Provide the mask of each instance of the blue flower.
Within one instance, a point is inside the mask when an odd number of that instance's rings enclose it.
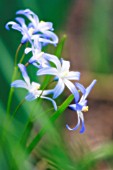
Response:
[[[38,40],[39,39],[35,39],[35,41],[33,43],[31,48],[29,47],[28,46],[25,50],[25,54],[29,54],[27,53],[32,52],[32,56],[29,60],[28,63],[31,64],[32,64],[38,68],[47,67],[49,63],[45,58],[44,55],[45,57],[45,53],[41,51],[41,45]]]
[[[79,129],[77,128],[81,125],[79,124],[83,124],[81,126],[80,133],[83,133],[85,131],[84,118],[82,111],[84,112],[88,111],[87,101],[86,99],[92,89],[96,82],[96,80],[93,80],[91,84],[85,89],[84,86],[79,83],[76,83],[76,85],[79,90],[80,91],[81,91],[83,95],[82,94],[81,99],[79,95],[79,97],[75,99],[75,104],[68,105],[70,106],[68,107],[72,110],[76,111],[77,113],[78,118],[78,122],[76,126],[74,128],[70,128],[67,124],[66,127],[70,130],[74,130]]]
[[[21,32],[21,33],[23,36],[21,40],[22,45],[23,44],[27,42],[27,41],[31,41],[30,42],[32,45],[31,37],[33,33],[33,29],[26,26],[25,21],[23,18],[19,17],[18,16],[15,20],[17,21],[17,23],[12,21],[8,22],[5,27],[6,27],[7,30],[11,29],[9,28],[10,24],[13,30],[14,29],[20,32]]]
[[[58,42],[58,38],[55,33],[51,32],[55,29],[53,29],[53,24],[50,22],[45,22],[43,21],[39,22],[39,19],[37,15],[30,10],[28,9],[24,10],[21,10],[17,11],[16,15],[17,14],[23,15],[25,16],[31,21],[28,26],[29,28],[33,28],[34,30],[34,34],[38,34],[40,37],[39,41],[45,43],[43,44],[48,44],[48,43],[56,45]]]
[[[9,30],[9,26],[13,27],[11,28],[19,31],[20,31],[23,36],[21,42],[22,43],[27,43],[25,42],[30,41],[30,43],[32,43],[31,39],[33,39],[37,38],[36,33],[39,37],[39,42],[43,44],[41,45],[45,45],[49,43],[55,45],[58,43],[58,38],[55,33],[51,32],[53,31],[53,26],[51,22],[45,22],[43,21],[39,22],[39,19],[37,15],[30,10],[28,9],[24,10],[20,10],[15,13],[18,15],[23,15],[27,17],[29,19],[30,23],[29,22],[28,27],[25,23],[25,20],[21,17],[17,17],[16,19],[17,23],[12,21],[7,23],[5,28]]]
[[[39,90],[40,88],[40,84],[35,82],[30,83],[30,79],[27,73],[26,68],[23,64],[18,64],[19,67],[21,72],[24,79],[25,80],[17,80],[12,83],[11,82],[11,87],[22,88],[26,88],[24,89],[28,90],[28,93],[25,98],[27,101],[31,101],[39,97],[45,99],[50,100],[52,103],[55,109],[56,110],[57,110],[57,106],[54,100],[48,97],[45,96],[51,93],[52,93],[53,90]]]
[[[67,86],[69,90],[73,93],[75,97],[78,97],[78,92],[75,86],[70,80],[79,80],[80,76],[80,72],[69,71],[70,66],[70,62],[65,60],[61,59],[61,62],[56,56],[48,54],[47,54],[46,53],[45,58],[48,60],[52,62],[53,62],[56,67],[46,67],[38,70],[37,75],[54,75],[55,77],[54,81],[55,80],[59,81],[58,82],[55,88],[54,87],[53,98],[57,98],[63,91],[65,87],[65,85]]]

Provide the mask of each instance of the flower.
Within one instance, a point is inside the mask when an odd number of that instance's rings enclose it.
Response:
[[[32,56],[29,60],[28,63],[31,64],[32,64],[38,68],[40,68],[48,66],[49,62],[44,58],[45,54],[45,53],[41,51],[41,45],[38,40],[39,39],[35,39],[32,45],[32,47],[27,47],[25,50],[25,54],[29,54],[27,53],[32,52]]]
[[[40,88],[40,84],[35,82],[30,83],[30,80],[26,70],[26,67],[22,64],[18,64],[19,67],[21,72],[24,79],[25,80],[17,80],[12,83],[11,82],[11,87],[22,88],[26,88],[24,89],[28,90],[28,93],[25,98],[27,101],[31,101],[39,97],[45,99],[50,100],[52,102],[55,109],[56,110],[57,110],[57,106],[54,100],[48,97],[44,97],[47,95],[53,92],[51,91],[53,90],[39,90]]]
[[[78,92],[76,88],[72,82],[69,80],[79,80],[80,76],[80,72],[69,71],[70,66],[70,62],[65,60],[61,59],[61,61],[55,56],[53,55],[47,54],[46,53],[45,58],[48,60],[52,62],[53,62],[56,67],[57,68],[53,67],[47,67],[40,69],[37,71],[37,75],[53,75],[55,76],[54,80],[58,81],[58,82],[55,88],[54,87],[53,98],[57,98],[63,91],[65,87],[65,84],[69,89],[72,93],[73,93],[75,97],[78,97]]]
[[[18,16],[15,20],[17,21],[17,23],[12,21],[8,22],[5,27],[8,31],[10,28],[9,29],[10,24],[13,30],[14,29],[18,31],[20,31],[23,36],[21,40],[22,45],[23,44],[27,42],[28,40],[32,45],[31,37],[33,33],[33,29],[26,26],[28,25],[25,24],[25,20],[23,18],[19,17]]]
[[[55,45],[58,43],[58,38],[56,34],[52,32],[53,30],[53,26],[51,22],[45,22],[43,21],[39,22],[39,19],[37,15],[30,10],[28,9],[24,10],[20,10],[15,13],[18,15],[23,15],[27,17],[31,22],[28,25],[28,27],[25,23],[25,21],[22,17],[18,17],[15,19],[17,22],[17,23],[12,21],[8,22],[5,26],[8,31],[9,29],[10,24],[13,30],[14,29],[20,31],[23,36],[21,40],[22,45],[23,44],[27,42],[28,41],[30,41],[31,45],[32,43],[31,39],[35,39],[35,36],[37,39],[36,33],[39,37],[39,42],[43,44],[41,45],[45,45],[49,43]]]
[[[80,133],[83,133],[85,131],[84,118],[82,111],[84,112],[88,111],[87,101],[86,99],[92,89],[96,82],[96,80],[93,80],[91,84],[85,89],[84,86],[79,83],[76,83],[77,88],[81,91],[83,95],[82,94],[81,99],[79,95],[79,97],[75,99],[75,104],[68,105],[70,106],[68,107],[72,110],[77,111],[78,121],[77,125],[73,128],[70,128],[67,124],[66,127],[70,130],[74,130],[78,129],[79,125],[80,127],[80,123],[82,124],[81,126]]]
[[[39,18],[38,17],[35,13],[28,9],[24,10],[20,10],[16,12],[16,14],[23,15],[27,17],[31,22],[29,23],[28,27],[33,29],[34,30],[34,34],[38,34],[40,36],[40,40],[38,41],[45,43],[43,44],[48,44],[48,43],[56,45],[58,42],[58,38],[55,33],[51,32],[55,29],[53,29],[53,24],[50,22],[45,22],[43,21],[39,22]]]

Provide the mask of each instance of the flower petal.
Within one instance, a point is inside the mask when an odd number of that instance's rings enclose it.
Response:
[[[71,131],[76,130],[77,130],[80,125],[80,119],[78,114],[78,121],[77,125],[73,128],[70,128],[69,125],[66,124],[66,128]]]
[[[63,80],[65,84],[69,89],[72,93],[74,95],[75,99],[76,102],[74,103],[77,103],[79,99],[79,93],[77,89],[76,88],[73,83],[66,79]]]
[[[27,84],[22,80],[17,80],[11,83],[11,87],[22,88],[28,89],[27,88]]]
[[[56,45],[58,42],[58,38],[56,34],[50,31],[46,31],[42,34],[41,35],[39,39],[40,42],[47,43],[48,45],[48,43],[52,44],[56,46]]]
[[[24,10],[20,10],[15,13],[18,14],[24,15],[31,21],[35,28],[39,23],[39,20],[37,15],[35,13],[28,9]]]
[[[86,89],[85,88],[82,84],[78,83],[75,83],[76,87],[84,94],[86,93]]]
[[[27,47],[24,52],[26,53],[24,54],[27,54],[32,51],[32,48],[28,47]]]
[[[68,108],[74,111],[76,111],[76,104],[72,104],[68,106]]]
[[[70,66],[70,62],[63,59],[61,59],[62,68],[61,69],[62,72],[69,71]]]
[[[11,21],[9,22],[5,25],[5,28],[8,30],[10,30],[9,26],[11,25],[12,28],[16,30],[21,31],[21,29],[20,25],[15,22]]]
[[[47,60],[48,60],[54,63],[58,71],[62,70],[61,69],[61,63],[59,59],[54,55],[48,54],[49,53],[44,53],[43,57]]]
[[[57,106],[55,101],[52,99],[48,97],[42,96],[41,97],[41,98],[46,99],[51,101],[53,105],[55,110],[57,110]]]
[[[33,94],[35,93],[31,93],[31,92],[27,94],[25,98],[27,101],[31,101],[36,99],[38,96],[36,95]]]
[[[21,72],[24,79],[28,86],[29,84],[30,86],[30,80],[26,70],[26,67],[22,64],[18,64],[18,68],[19,67]]]
[[[47,22],[41,21],[38,25],[38,27],[39,31],[43,32],[49,30],[53,31],[53,24],[51,22]]]
[[[79,80],[80,78],[80,72],[78,72],[70,71],[67,76],[64,76],[69,80]]]
[[[82,110],[82,108],[83,106],[77,103],[78,104],[72,104],[68,106],[68,108],[74,111],[78,111]]]
[[[81,111],[78,111],[79,116],[81,120],[82,126],[80,130],[80,133],[83,133],[85,131],[85,127],[83,114]]]
[[[91,84],[86,88],[86,93],[82,96],[81,100],[85,100],[89,94],[96,82],[96,80],[93,80]]]
[[[40,69],[37,71],[37,75],[58,75],[57,69],[55,68],[47,67],[45,68]]]
[[[64,88],[65,87],[63,82],[62,79],[59,78],[58,82],[55,88],[54,87],[54,91],[53,98],[55,99],[56,98],[63,92]]]
[[[49,95],[49,94],[53,94],[54,91],[54,89],[51,89],[51,90],[43,90],[43,91],[41,90],[42,91],[42,96]],[[40,90],[39,90],[40,91]],[[39,92],[40,93],[40,92]]]

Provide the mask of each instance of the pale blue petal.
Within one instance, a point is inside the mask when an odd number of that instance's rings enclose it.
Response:
[[[76,102],[74,103],[77,103],[79,99],[79,93],[74,84],[70,81],[66,79],[63,80],[65,84],[69,89],[72,93],[74,95],[75,99]]]
[[[27,101],[31,101],[36,99],[38,96],[37,96],[32,93],[28,93],[25,98]]]
[[[78,72],[70,71],[67,76],[64,76],[69,80],[79,80],[80,78],[80,72]]]
[[[68,106],[68,108],[74,111],[76,111],[76,104],[72,104]]]
[[[31,37],[27,38],[29,37],[25,34],[24,34],[21,40],[21,43],[24,44],[27,42],[28,42],[28,40],[31,42],[29,38]]]
[[[57,68],[46,67],[48,68],[44,68],[40,69],[37,71],[37,75],[58,75],[58,73],[56,69]]]
[[[56,46],[56,45],[58,42],[58,38],[56,34],[50,31],[45,31],[41,36],[39,39],[40,42],[47,43],[48,45],[48,43],[52,44]]]
[[[53,24],[50,22],[45,22],[41,21],[38,25],[38,27],[39,31],[43,32],[49,30],[53,31]]]
[[[38,90],[40,94],[41,92],[40,91],[42,91],[42,95],[45,96],[46,95],[53,94],[54,90],[55,89],[50,89],[52,90],[42,90],[44,91],[40,90]]]
[[[71,131],[76,130],[77,130],[80,125],[80,119],[78,114],[78,121],[77,125],[73,128],[70,128],[69,125],[66,124],[66,128]]]
[[[41,97],[41,98],[46,99],[51,101],[53,105],[55,110],[57,110],[57,106],[55,101],[52,99],[48,97],[42,96]]]
[[[74,111],[81,111],[83,106],[77,103],[78,104],[72,104],[68,106],[68,108]]]
[[[75,83],[76,87],[84,94],[86,93],[86,89],[85,88],[82,84],[78,83]]]
[[[25,81],[29,86],[30,84],[30,80],[26,70],[26,67],[22,64],[18,64],[18,68],[19,67],[23,77]]]
[[[11,87],[22,88],[23,88],[27,89],[27,85],[26,84],[23,80],[17,80],[11,83]]]
[[[19,17],[17,17],[16,20],[20,23],[21,27],[21,32],[23,36],[21,42],[22,43],[24,43],[28,41],[29,40],[32,45],[31,36],[28,31],[28,29],[25,23],[25,20],[23,18]]]
[[[24,10],[20,10],[15,13],[17,14],[21,14],[26,16],[32,23],[34,27],[37,27],[39,23],[39,21],[38,17],[35,13],[28,9]]]
[[[80,132],[80,133],[84,133],[85,129],[84,121],[82,121],[82,126]]]
[[[10,30],[9,26],[11,25],[12,28],[16,30],[21,31],[21,27],[19,26],[20,25],[15,22],[11,21],[9,22],[5,25],[5,28],[8,30]]]
[[[58,70],[58,71],[61,70],[61,63],[59,59],[54,55],[48,54],[49,53],[44,53],[43,57],[47,60],[53,62]]]
[[[96,80],[93,80],[91,84],[86,88],[86,93],[82,96],[81,100],[84,99],[85,100],[89,94],[96,82]]]
[[[39,35],[38,34],[34,34],[32,37],[33,41],[34,40],[33,44],[34,48],[38,49],[41,53],[42,46],[40,42],[39,41]]]
[[[25,29],[27,27],[25,23],[25,20],[24,19],[20,17],[16,17],[15,19],[21,26],[25,26]]]
[[[81,98],[79,102],[79,103],[82,107],[87,105],[87,100],[85,100]],[[82,100],[81,101],[81,99],[82,99]]]
[[[80,131],[80,133],[83,133],[85,131],[85,127],[83,114],[80,110],[79,112],[76,113],[78,113],[81,120],[82,125]]]
[[[54,89],[54,93],[53,98],[55,99],[56,98],[63,92],[64,88],[65,87],[63,82],[62,79],[59,78],[58,82],[55,88]]]
[[[27,54],[32,51],[32,48],[28,47],[27,47],[24,52],[26,53],[24,54]]]
[[[70,62],[65,60],[61,58],[61,60],[62,70],[61,68],[62,72],[68,71],[70,67]]]

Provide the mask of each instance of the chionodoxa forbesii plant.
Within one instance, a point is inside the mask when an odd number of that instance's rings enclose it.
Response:
[[[67,107],[77,113],[78,119],[77,125],[74,127],[70,127],[67,123],[66,128],[72,131],[76,130],[80,127],[80,133],[83,133],[85,130],[84,117],[83,112],[88,111],[87,97],[95,84],[97,80],[93,80],[90,85],[86,88],[81,84],[79,83],[80,77],[80,72],[76,71],[70,71],[70,62],[56,55],[47,53],[44,51],[44,47],[49,44],[54,45],[56,49],[59,41],[57,35],[54,33],[53,24],[50,22],[39,21],[38,17],[35,13],[28,9],[24,9],[26,10],[21,10],[17,11],[15,21],[11,21],[6,24],[6,29],[8,30],[11,28],[20,32],[22,35],[21,41],[16,53],[14,67],[15,67],[14,71],[13,80],[11,84],[11,88],[24,88],[27,92],[26,97],[25,95],[24,101],[30,101],[38,99],[47,100],[52,103],[54,113],[50,119],[53,123]],[[34,76],[41,77],[45,76],[45,77],[49,76],[48,84],[46,79],[42,79],[46,82],[31,82],[30,78],[27,71],[30,65],[33,67],[35,67],[36,73]],[[55,100],[64,92],[65,86],[72,93],[63,103],[59,108]],[[13,93],[13,90],[10,90],[7,109],[7,113],[10,118],[10,110]],[[26,45],[24,50],[24,54],[17,65],[18,54],[20,49],[25,43]],[[29,153],[35,147],[37,143],[40,139],[38,136],[41,132],[40,132],[31,144],[29,147]],[[24,65],[23,60],[25,55],[27,56],[29,52],[31,57]],[[22,80],[16,78],[18,70],[18,67],[23,78]],[[15,114],[19,108],[23,103],[23,101],[17,108],[12,116],[14,117]],[[25,19],[27,19],[30,23],[26,24]],[[45,131],[47,131],[47,125],[45,125]],[[74,100],[74,104],[69,104]],[[46,84],[43,89],[44,83]],[[54,87],[50,84],[54,84]],[[49,87],[53,87],[50,90]],[[42,136],[45,134],[43,132]],[[75,81],[75,83],[72,82]]]

